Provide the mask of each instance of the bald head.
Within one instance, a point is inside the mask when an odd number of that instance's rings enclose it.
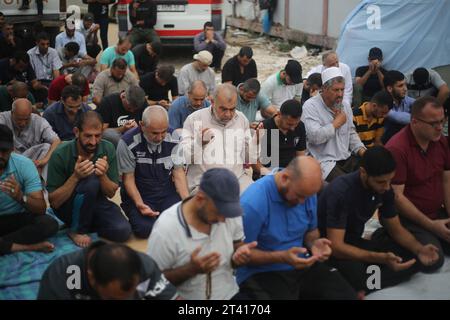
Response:
[[[148,127],[152,125],[152,123],[168,123],[168,115],[167,110],[163,107],[159,105],[154,105],[146,108],[143,113],[142,120],[144,126]]]
[[[157,105],[153,105],[155,106],[150,106],[145,109],[142,118],[141,125],[141,129],[147,141],[151,145],[156,146],[162,143],[166,136],[168,129],[168,115],[167,111],[164,107]]]
[[[20,98],[14,101],[12,105],[12,119],[16,127],[22,130],[30,123],[31,119],[32,109],[32,105],[31,103],[28,99]]]
[[[293,159],[288,165],[287,169],[291,177],[296,181],[300,179],[304,181],[307,180],[309,184],[318,186],[322,184],[322,174],[320,165],[318,161],[311,157],[307,156],[300,156]]]
[[[307,198],[312,196],[319,192],[322,187],[322,175],[320,165],[313,157],[301,156],[293,159],[286,169],[277,174],[276,182],[279,190],[284,199],[289,205],[294,206],[305,202]]]
[[[27,113],[31,114],[32,112],[32,104],[28,99],[24,98],[15,99],[12,105],[12,112],[15,113],[19,114]]]

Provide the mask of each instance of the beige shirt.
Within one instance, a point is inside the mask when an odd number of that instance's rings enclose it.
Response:
[[[191,191],[199,185],[202,174],[209,169],[218,167],[230,169],[241,181],[245,175],[244,166],[248,154],[252,152],[253,146],[251,133],[248,120],[242,112],[236,111],[234,118],[225,125],[219,123],[213,115],[211,107],[196,111],[189,115],[184,124],[180,146],[187,165],[187,177],[189,188]],[[211,138],[210,142],[202,147],[202,130],[207,128],[211,130],[204,135]],[[241,190],[243,186],[241,183]]]
[[[127,69],[126,73],[123,79],[119,82],[115,81],[111,75],[110,69],[108,69],[103,71],[98,75],[93,84],[93,96],[95,97],[102,98],[113,93],[119,93],[127,89],[131,85],[140,85],[135,75]]]

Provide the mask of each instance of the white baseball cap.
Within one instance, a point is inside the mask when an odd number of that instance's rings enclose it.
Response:
[[[212,55],[209,51],[203,50],[193,56],[193,59],[201,62],[202,63],[209,65],[211,64],[213,60],[213,56]]]
[[[336,67],[331,67],[326,69],[321,73],[322,83],[325,83],[330,80],[337,77],[343,77],[343,75],[340,69]]]

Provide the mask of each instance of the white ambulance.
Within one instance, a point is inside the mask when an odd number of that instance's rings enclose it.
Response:
[[[204,23],[208,21],[212,22],[216,31],[223,32],[224,19],[222,15],[222,10],[223,0],[156,0],[158,10],[157,23],[155,28],[160,36],[161,40],[164,45],[192,45],[194,36],[202,31]]]

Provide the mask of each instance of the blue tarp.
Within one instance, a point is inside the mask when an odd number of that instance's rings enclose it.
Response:
[[[343,24],[338,44],[337,52],[341,60],[350,66],[353,76],[357,67],[367,65],[368,50],[372,47],[378,47],[382,49],[384,56],[384,67],[389,70],[395,69],[405,73],[411,71],[418,67],[434,68],[439,66],[450,65],[450,0],[363,0],[350,14]]]

